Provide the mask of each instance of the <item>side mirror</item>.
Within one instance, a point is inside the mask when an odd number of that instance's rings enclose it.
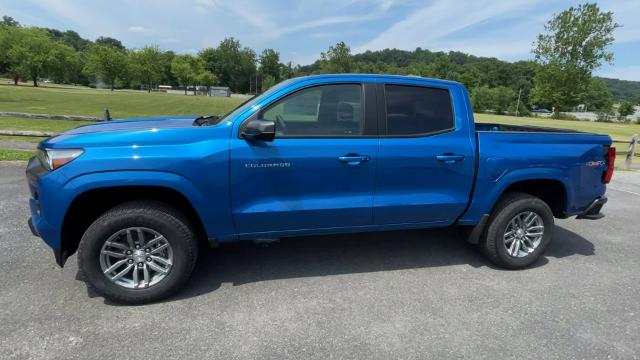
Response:
[[[267,120],[259,120],[255,119],[249,121],[241,132],[242,137],[246,139],[253,140],[269,141],[273,141],[275,137],[275,121]]]

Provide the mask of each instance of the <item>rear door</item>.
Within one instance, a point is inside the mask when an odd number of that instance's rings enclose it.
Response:
[[[326,83],[301,88],[266,106],[255,117],[276,122],[276,136],[272,142],[246,140],[234,135],[231,152],[231,192],[234,222],[241,237],[256,234],[274,235],[292,233],[312,233],[318,229],[372,225],[373,196],[378,148],[375,89],[360,83]]]
[[[472,139],[474,130],[469,128],[464,92],[458,86],[428,86],[401,84],[380,84],[378,88],[379,113],[381,133],[376,190],[374,201],[374,224],[422,223],[450,224],[466,209],[473,182],[475,154]]]

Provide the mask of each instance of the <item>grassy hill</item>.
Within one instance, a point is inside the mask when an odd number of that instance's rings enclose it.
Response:
[[[624,101],[624,100],[636,102],[640,102],[640,82],[638,81],[619,80],[619,79],[602,78],[606,83],[612,94],[613,98],[617,101]]]

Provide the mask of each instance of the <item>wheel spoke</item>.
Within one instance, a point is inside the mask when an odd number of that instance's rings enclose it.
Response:
[[[136,229],[137,233],[138,242],[140,246],[144,246],[145,242],[144,241],[144,235],[141,228],[138,228]]]
[[[133,283],[135,288],[138,288],[139,286],[139,270],[138,268],[134,266],[133,273]]]
[[[151,258],[155,261],[157,261],[166,266],[168,266],[172,265],[171,261],[158,256],[150,255]]]
[[[130,249],[130,248],[123,244],[117,242],[111,241],[107,241],[106,244],[108,246],[120,249],[125,250],[125,251]]]
[[[517,240],[514,240],[510,245],[508,249],[509,254],[512,255],[514,254],[514,250],[516,246]]]
[[[542,230],[541,232],[526,232],[525,235],[530,236],[537,236],[535,237],[539,236],[543,235],[543,234]]]
[[[148,266],[155,271],[160,273],[162,274],[166,274],[168,271],[168,269],[166,269],[160,266],[153,262],[147,262]]]
[[[127,262],[127,259],[123,259],[118,261],[105,270],[104,271],[105,274],[109,274],[110,273],[119,267]]]
[[[102,253],[103,254],[113,257],[119,258],[123,258],[127,256],[126,255],[122,253],[118,253],[113,251],[105,250],[103,250]]]
[[[129,272],[135,265],[133,264],[128,264],[126,268],[117,274],[113,277],[110,279],[113,281],[117,280]]]
[[[145,246],[147,247],[151,247],[155,245],[158,242],[162,240],[165,240],[164,236],[158,236],[148,242]]]
[[[151,254],[156,254],[160,252],[169,246],[169,244],[167,243],[164,244],[154,249],[149,253]]]
[[[143,284],[145,288],[149,286],[150,281],[150,277],[147,265],[145,264],[143,267],[143,272],[144,282]]]
[[[524,223],[526,228],[527,227],[528,227],[536,220],[537,216],[535,213],[531,212],[525,216]]]
[[[132,230],[128,229],[126,231],[126,239],[128,244],[131,250],[132,249],[134,248],[134,243],[132,238],[131,231]]]

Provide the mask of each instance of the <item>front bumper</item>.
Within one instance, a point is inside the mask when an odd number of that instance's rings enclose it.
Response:
[[[42,238],[45,243],[52,248],[56,261],[62,267],[64,256],[62,250],[60,238],[60,230],[49,221],[44,215],[42,207],[42,195],[40,186],[42,178],[49,173],[40,164],[39,160],[34,157],[28,163],[26,171],[27,179],[31,196],[29,200],[30,210],[31,215],[28,221],[28,225],[33,235]]]
[[[605,215],[600,212],[602,208],[608,200],[605,196],[594,199],[590,204],[582,213],[578,214],[577,219],[582,219],[595,220],[603,218]]]

